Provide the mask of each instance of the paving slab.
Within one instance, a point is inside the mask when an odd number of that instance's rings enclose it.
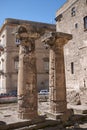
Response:
[[[12,103],[14,104],[0,104],[0,120],[3,125],[6,124],[7,124],[7,129],[5,130],[8,130],[9,130],[8,126],[15,128],[13,127],[16,126],[26,125],[24,124],[29,125],[30,122],[31,124],[30,120],[23,120],[18,118],[18,107],[17,103]],[[42,102],[41,104],[41,101],[38,105],[38,111],[39,115],[45,115],[46,112],[49,111],[49,102]],[[37,125],[38,129],[36,130],[60,130],[59,127],[60,126],[51,126],[44,128],[39,128],[39,126],[41,126],[40,124],[38,127]],[[68,105],[68,108],[71,108],[80,110],[83,109],[81,110],[86,110],[87,106],[82,106],[78,105],[80,106],[75,105],[71,106],[73,105]],[[83,122],[82,124],[79,124],[80,128],[81,128],[83,129],[84,127],[84,130],[87,130],[87,122]],[[6,129],[5,128],[1,129],[0,127],[0,130],[4,130]],[[43,126],[47,126],[45,125],[47,124],[43,124]],[[22,130],[22,127],[21,129],[17,128],[19,129],[17,130]],[[38,121],[41,122],[41,120]],[[44,121],[42,122],[44,123]],[[62,128],[60,129],[62,130]],[[80,130],[82,129],[78,129]]]
[[[74,114],[87,114],[87,105],[74,105],[68,104],[68,106],[66,107],[71,108],[74,110]]]

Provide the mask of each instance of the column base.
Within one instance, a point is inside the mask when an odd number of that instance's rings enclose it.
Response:
[[[47,112],[46,115],[47,117],[52,119],[61,121],[65,121],[69,120],[69,119],[74,113],[72,109],[68,109],[64,112],[57,113]]]
[[[38,114],[35,112],[36,113],[32,112],[30,113],[20,113],[18,114],[18,118],[23,119],[33,119],[38,117]]]

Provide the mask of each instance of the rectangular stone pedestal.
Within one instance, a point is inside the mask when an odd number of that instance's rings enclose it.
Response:
[[[46,115],[47,117],[55,120],[61,120],[61,116],[64,114],[62,113],[55,114],[51,112],[47,112]]]
[[[33,119],[38,118],[38,116],[37,112],[32,112],[30,113],[20,113],[18,114],[18,118],[23,119]]]
[[[74,114],[72,110],[73,109],[67,109],[65,112],[61,113],[56,113],[48,112],[46,113],[47,117],[52,119],[61,121],[65,121],[69,120],[70,117]]]

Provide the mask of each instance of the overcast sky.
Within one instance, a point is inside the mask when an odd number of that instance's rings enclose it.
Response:
[[[54,18],[55,18],[56,12],[66,1],[67,0],[0,0],[0,26],[2,25],[6,17],[7,18],[13,18],[27,20],[40,22],[49,23],[55,23]]]

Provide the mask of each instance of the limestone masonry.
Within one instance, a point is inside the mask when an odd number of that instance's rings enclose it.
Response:
[[[14,32],[18,25],[25,25],[23,24],[30,25],[39,26],[41,29],[48,30],[65,33],[72,34],[72,40],[69,41],[64,47],[64,59],[65,75],[65,79],[67,80],[61,80],[61,82],[66,82],[67,102],[69,102],[75,104],[87,104],[87,53],[87,0],[67,0],[65,4],[56,12],[56,19],[55,17],[56,22],[56,26],[52,24],[41,23],[30,21],[20,20],[7,18],[4,23],[0,30],[0,50],[1,48],[0,57],[0,93],[3,93],[8,92],[12,90],[17,90],[18,78],[18,69],[19,57],[19,47],[18,47],[20,42],[19,40],[15,38]],[[49,89],[49,87],[48,86],[52,83],[49,83],[49,48],[47,49],[44,48],[44,44],[41,43],[41,39],[40,38],[35,41],[35,51],[36,59],[37,79],[37,84],[38,90],[45,89]],[[35,28],[37,33],[38,30]],[[59,60],[59,66],[60,64],[61,60],[60,62]]]
[[[72,34],[73,36],[72,40],[68,42],[69,43],[65,45],[64,50],[65,60],[65,64],[66,82],[66,86],[68,95],[68,100],[73,103],[77,103],[87,104],[87,68],[87,0],[67,0],[67,1],[56,13],[56,31],[60,32],[59,31]]]
[[[5,93],[13,90],[17,90],[18,78],[18,73],[19,65],[18,67],[19,59],[19,45],[20,41],[17,39],[16,38],[14,33],[18,25],[23,24],[27,24],[25,25],[30,26],[28,25],[37,26],[35,27],[40,26],[41,29],[46,30],[54,30],[55,32],[55,25],[43,23],[29,21],[13,19],[7,18],[4,23],[2,27],[1,26],[0,35],[0,44],[1,48],[0,59],[0,93]],[[48,88],[49,80],[48,82],[49,72],[49,52],[43,47],[45,46],[41,44],[41,40],[39,37],[39,39],[34,42],[36,42],[35,47],[37,70],[37,84],[38,90],[44,89]],[[36,31],[37,33],[37,30]],[[43,31],[42,32],[43,34]]]

